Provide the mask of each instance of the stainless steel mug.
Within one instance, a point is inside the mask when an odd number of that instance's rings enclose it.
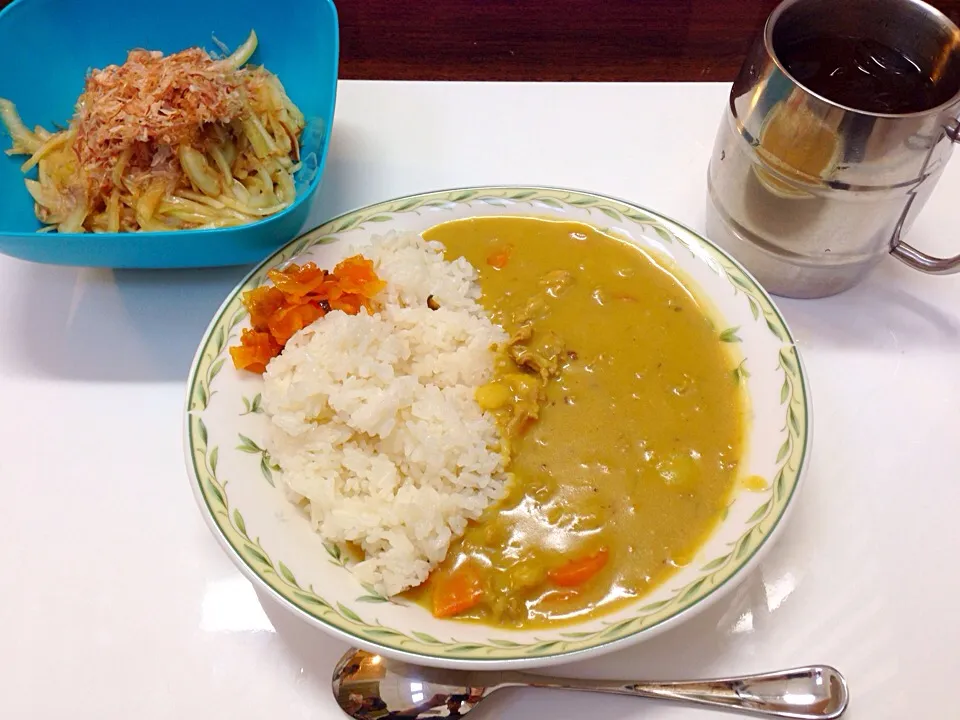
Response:
[[[934,275],[960,272],[960,255],[947,259],[932,257],[906,244],[902,239],[936,185],[957,140],[960,105],[960,29],[938,10],[918,0],[786,0],[773,11],[733,84],[708,170],[707,235],[738,258],[771,293],[793,297],[822,297],[841,292],[858,283],[888,252],[912,267]],[[823,98],[797,82],[785,68],[777,49],[822,33],[869,39],[908,54],[948,100],[929,110],[900,114],[868,112]]]

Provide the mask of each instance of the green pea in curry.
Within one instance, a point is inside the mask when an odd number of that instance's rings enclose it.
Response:
[[[477,403],[496,416],[514,477],[508,496],[472,525],[426,582],[408,594],[440,616],[525,628],[541,627],[605,613],[650,590],[690,560],[726,509],[743,449],[745,400],[734,372],[735,359],[720,340],[707,309],[664,260],[585,224],[519,217],[483,217],[448,222],[430,229],[423,236],[444,243],[448,258],[463,256],[479,270],[483,304],[511,338],[499,351],[494,380],[477,391]]]

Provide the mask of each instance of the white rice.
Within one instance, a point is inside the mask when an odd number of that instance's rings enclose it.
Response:
[[[440,243],[428,243],[414,233],[375,238],[370,246],[350,249],[371,259],[387,287],[377,299],[384,305],[379,313],[351,316],[335,310],[295,335],[266,369],[263,402],[272,424],[267,446],[294,501],[308,500],[311,520],[326,541],[357,543],[366,555],[353,569],[358,578],[390,596],[421,583],[445,556],[450,545],[483,510],[504,493],[506,479],[494,420],[475,403],[474,390],[492,376],[494,358],[492,346],[506,338],[478,303],[477,271],[463,259],[445,262]],[[437,311],[427,307],[430,294],[441,305]]]

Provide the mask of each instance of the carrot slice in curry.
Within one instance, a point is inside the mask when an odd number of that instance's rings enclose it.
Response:
[[[478,570],[472,563],[464,563],[449,573],[442,573],[435,578],[432,599],[434,616],[440,618],[450,617],[464,612],[479,604],[484,594],[482,579]]]
[[[580,597],[580,592],[576,589],[570,588],[559,590],[554,590],[544,595],[540,602],[541,607],[555,608],[564,604],[572,601]]]
[[[487,264],[497,269],[503,269],[509,262],[512,252],[513,247],[508,245],[492,252],[486,259]]]
[[[548,577],[557,585],[564,587],[573,587],[581,585],[589,580],[599,572],[606,564],[609,558],[609,552],[606,548],[602,548],[595,553],[591,555],[572,560],[561,566],[548,572]]]

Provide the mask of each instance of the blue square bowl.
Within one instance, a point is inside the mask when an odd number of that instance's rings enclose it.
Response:
[[[298,193],[295,202],[283,211],[252,224],[222,229],[127,233],[36,233],[40,228],[19,167],[25,158],[0,155],[0,253],[32,261],[65,265],[124,268],[168,268],[236,265],[256,262],[298,234],[305,222],[324,167],[335,105],[339,42],[337,12],[331,0],[165,0],[161,3],[132,2],[118,3],[113,0],[17,0],[0,13],[0,96],[13,101],[27,126],[62,127],[70,121],[88,69],[123,63],[129,50],[140,47],[170,53],[194,46],[217,50],[213,37],[233,49],[255,29],[260,44],[250,63],[261,64],[279,77],[292,101],[300,107],[307,120],[302,142],[304,166],[295,179]],[[10,138],[0,129],[0,151],[10,148]],[[312,153],[317,163],[305,161]]]

